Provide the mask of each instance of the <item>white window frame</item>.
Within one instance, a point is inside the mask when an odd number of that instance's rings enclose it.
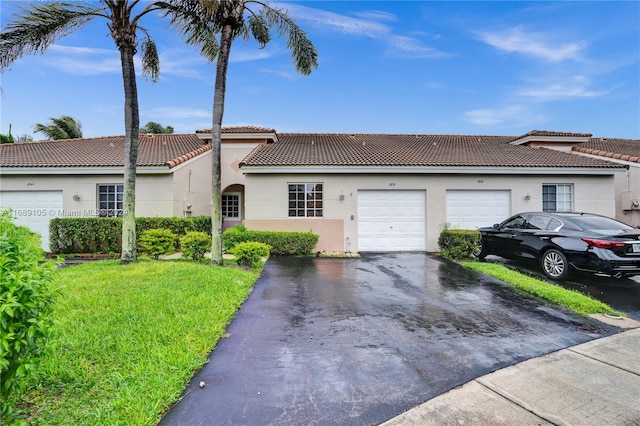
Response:
[[[97,210],[97,217],[122,217],[124,210],[124,185],[115,183],[106,183],[104,184],[97,184],[96,190],[97,194],[96,200]],[[106,192],[102,192],[100,188],[106,188]],[[110,200],[110,195],[114,195],[114,199]],[[103,196],[104,196],[108,199],[102,200]],[[106,202],[106,205],[102,204]]]
[[[227,193],[223,193],[221,199],[222,212],[222,216],[226,219],[233,220],[237,220],[241,219],[242,215],[242,211],[241,194],[240,192],[229,192]],[[230,216],[225,213],[225,208],[228,207],[228,203],[225,207],[224,196],[237,196],[237,216]]]
[[[287,216],[291,218],[322,218],[324,215],[324,186],[323,182],[289,182],[287,185]]]
[[[542,210],[548,212],[569,212],[573,211],[574,203],[574,185],[572,184],[562,183],[564,184],[542,184]],[[555,208],[552,209],[545,205],[545,202],[552,202],[549,200],[545,200],[545,187],[555,187],[555,198],[553,201]]]

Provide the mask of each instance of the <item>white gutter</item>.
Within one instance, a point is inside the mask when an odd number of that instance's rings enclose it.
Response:
[[[377,166],[283,166],[279,167],[269,166],[245,166],[240,167],[244,174],[477,174],[501,175],[500,174],[526,175],[531,174],[578,175],[610,175],[625,171],[625,167],[613,168],[589,168],[583,167],[577,168],[553,167],[462,167],[458,166],[446,167],[439,166],[429,167],[423,166],[419,167]]]
[[[4,167],[0,168],[0,176],[3,175],[124,175],[124,166],[118,167]],[[165,166],[154,166],[150,167],[138,166],[135,174],[169,174],[174,171]]]

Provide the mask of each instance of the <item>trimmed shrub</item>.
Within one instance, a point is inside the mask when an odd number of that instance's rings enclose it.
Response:
[[[476,257],[479,253],[479,245],[481,237],[480,232],[475,230],[453,229],[445,229],[440,233],[438,241],[442,256],[449,259],[453,259],[457,260],[462,259],[470,259]]]
[[[50,248],[53,253],[60,254],[99,253],[120,253],[122,244],[122,218],[105,218],[83,217],[81,218],[53,218],[50,223]],[[136,232],[139,237],[147,229],[168,229],[178,236],[184,235],[189,231],[199,231],[211,234],[211,218],[206,216],[184,218],[170,217],[166,218],[156,217],[151,218],[141,217],[136,217]],[[178,247],[178,239],[176,239],[174,247]]]
[[[15,409],[18,398],[24,391],[27,378],[33,373],[38,362],[45,352],[47,341],[54,323],[53,316],[54,301],[59,291],[53,287],[56,269],[54,262],[45,260],[43,251],[40,246],[40,237],[26,228],[16,226],[8,214],[0,213],[0,396],[0,416],[9,425],[18,413]]]
[[[211,251],[212,240],[212,236],[203,232],[193,231],[185,233],[187,234],[180,238],[180,244],[183,258],[190,258],[194,260],[199,260],[203,258],[206,252]]]
[[[142,232],[139,239],[139,245],[142,251],[154,259],[158,259],[160,255],[170,254],[175,252],[175,241],[176,237],[174,233],[167,229],[150,229]]]
[[[247,266],[258,266],[262,263],[262,258],[269,256],[270,250],[270,245],[258,242],[251,241],[247,242],[240,242],[229,252],[234,255],[238,265]]]
[[[261,231],[248,230],[241,225],[237,225],[224,231],[222,237],[224,249],[229,252],[238,244],[242,242],[252,241],[264,243],[271,247],[270,254],[274,256],[285,255],[307,255],[312,253],[313,249],[318,242],[319,236],[310,232],[283,232]]]

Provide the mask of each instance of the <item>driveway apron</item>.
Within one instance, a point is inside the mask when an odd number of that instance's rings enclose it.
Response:
[[[520,294],[507,285],[423,252],[422,253],[371,254],[358,258],[339,259],[282,257],[270,259],[249,297],[227,330],[231,337],[221,340],[211,355],[209,362],[192,380],[179,403],[163,418],[161,425],[376,425],[470,380],[506,366],[596,338],[615,333],[617,329]]]

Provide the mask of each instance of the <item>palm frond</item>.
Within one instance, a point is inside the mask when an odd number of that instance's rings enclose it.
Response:
[[[268,25],[262,15],[254,15],[252,14],[249,18],[249,27],[254,38],[260,45],[261,48],[263,48],[270,42],[271,38]]]
[[[312,42],[307,38],[306,34],[285,11],[264,4],[260,14],[264,19],[268,28],[274,28],[279,36],[283,36],[287,38],[287,46],[292,53],[292,58],[297,71],[304,75],[309,75],[318,65],[318,53]]]
[[[159,77],[160,65],[159,57],[156,45],[154,41],[147,34],[141,46],[142,60],[142,74],[146,77],[151,79],[154,83],[158,81]]]
[[[24,8],[7,24],[0,34],[0,72],[7,68],[16,60],[25,55],[35,53],[41,54],[57,40],[74,31],[78,30],[94,17],[101,14],[102,9],[82,5],[75,3],[56,2],[39,4],[35,5],[28,9]]]
[[[171,25],[175,27],[181,34],[184,38],[186,43],[200,47],[202,56],[206,59],[211,62],[215,61],[219,50],[219,46],[215,36],[220,30],[220,22],[214,17],[218,14],[219,8],[219,0],[185,1],[177,0],[155,1],[154,6],[164,12],[164,17],[169,17]]]

